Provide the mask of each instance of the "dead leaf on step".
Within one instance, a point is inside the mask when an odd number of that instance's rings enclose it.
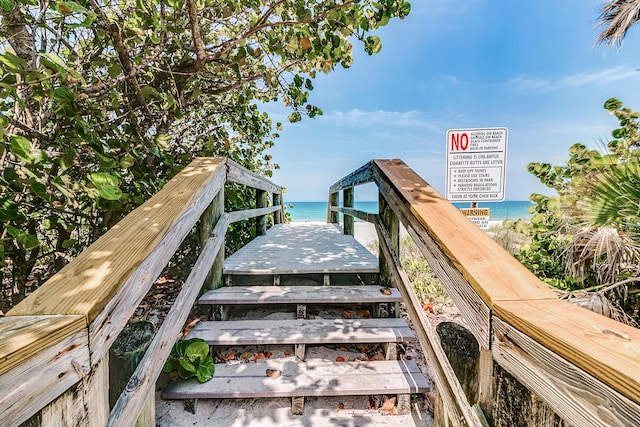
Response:
[[[342,315],[343,317],[347,319],[351,319],[352,315],[351,314],[348,310],[343,310]]]
[[[251,359],[253,357],[253,353],[248,351],[243,353],[242,353],[241,357],[246,360],[249,359]]]
[[[285,351],[284,353],[285,357],[289,357],[291,356],[291,352],[289,351]]]
[[[376,353],[368,359],[371,361],[380,361],[385,360],[385,359],[384,355],[380,352]]]
[[[349,350],[345,347],[340,347],[335,350],[339,351],[347,351]]]
[[[337,356],[339,357],[336,357],[336,362],[344,362],[345,360],[345,358],[341,356]]]
[[[228,361],[229,360],[233,360],[235,357],[237,353],[233,350],[228,353],[224,355],[223,354],[223,359]]]
[[[269,359],[270,357],[271,359],[272,353],[273,352],[269,352],[265,353],[265,358]]]
[[[369,346],[365,344],[366,345],[361,345],[359,348],[360,353],[366,353],[368,351],[369,347]]]
[[[265,354],[261,352],[260,352],[256,354],[254,358],[254,362],[256,362],[261,359],[265,358]]]
[[[281,376],[282,372],[280,370],[274,369],[266,369],[266,374],[267,376],[272,378],[275,379]]]
[[[423,311],[430,313],[434,313],[434,309],[432,304],[428,303],[424,303],[426,304],[423,304]]]
[[[385,397],[384,396],[384,401],[380,409],[384,413],[392,413],[394,410],[396,399],[396,397],[389,398]]]
[[[369,310],[364,309],[360,309],[356,311],[357,315],[363,318],[367,318],[371,317],[371,314]]]
[[[391,295],[392,293],[390,288],[386,287],[380,289],[380,292],[385,295]]]
[[[337,412],[344,410],[345,405],[342,403],[341,403],[338,405]]]
[[[377,405],[374,399],[370,396],[368,396],[369,404],[370,408],[372,409],[376,409],[377,407]]]

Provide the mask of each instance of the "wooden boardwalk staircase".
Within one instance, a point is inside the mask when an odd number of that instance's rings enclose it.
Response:
[[[425,391],[427,383],[412,361],[393,352],[415,337],[435,385],[434,424],[465,427],[504,426],[640,426],[640,330],[558,299],[556,294],[398,159],[372,160],[329,187],[328,224],[283,224],[283,188],[225,158],[198,158],[169,181],[160,191],[132,212],[0,319],[0,426],[203,426],[299,427],[316,426],[429,426],[431,417],[415,417],[414,404],[410,415],[379,416],[366,414],[354,416],[330,402],[334,397],[367,400],[366,396],[399,395],[394,412],[407,411],[407,395]],[[452,350],[428,318],[399,257],[401,224],[464,318],[474,348],[472,390],[469,372],[456,369],[460,345]],[[212,305],[213,322],[200,324],[191,334],[207,339],[218,362],[213,380],[203,385],[180,381],[165,389],[165,397],[191,403],[207,398],[195,414],[182,410],[182,401],[155,399],[163,367],[203,288],[211,289],[199,303]],[[185,281],[132,373],[110,366],[119,337],[132,327],[142,301],[157,294],[157,280],[176,259],[183,260],[186,251],[194,251]],[[353,239],[355,217],[376,225],[379,258],[374,257]],[[355,209],[355,187],[371,183],[378,188],[378,212],[374,214]],[[240,187],[256,195],[250,203],[225,211],[225,193]],[[225,259],[225,247],[237,230],[257,237],[243,249]],[[410,330],[398,316],[399,297],[411,325]],[[116,376],[129,381],[120,390],[109,385]],[[456,343],[462,332],[452,334]],[[381,287],[379,278],[392,289]]]
[[[232,359],[233,363],[217,363],[213,380],[202,384],[195,381],[177,381],[169,384],[161,396],[166,399],[243,398],[292,397],[292,413],[302,415],[305,397],[363,395],[397,395],[397,413],[409,413],[410,394],[427,392],[429,383],[412,360],[398,360],[396,344],[415,339],[415,335],[403,319],[395,317],[401,297],[397,290],[381,287],[378,283],[378,260],[352,237],[343,234],[336,225],[317,223],[294,223],[277,225],[225,260],[223,272],[227,286],[206,292],[198,302],[212,306],[214,321],[199,323],[188,336],[205,339],[220,359]],[[337,356],[335,351],[326,353],[307,351],[311,347],[332,346],[339,349],[356,348],[363,350],[358,358]]]

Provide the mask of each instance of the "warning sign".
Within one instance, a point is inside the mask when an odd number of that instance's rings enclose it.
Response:
[[[447,147],[447,173],[446,198],[451,201],[467,201],[471,202],[484,201],[504,201],[505,191],[506,157],[507,145],[507,128],[484,128],[484,129],[448,130],[446,139]]]
[[[489,227],[490,213],[490,208],[461,208],[460,211],[462,213],[477,226],[482,229],[486,231]]]

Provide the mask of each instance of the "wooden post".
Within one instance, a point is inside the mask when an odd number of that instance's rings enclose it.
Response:
[[[387,232],[390,238],[392,246],[392,250],[397,254],[399,254],[399,223],[398,218],[382,195],[379,193],[379,214],[381,221]],[[380,271],[381,281],[385,284],[391,284],[391,278],[392,276],[387,267],[387,262],[385,261],[382,248],[379,249],[380,263]]]
[[[273,216],[274,220],[274,224],[279,224],[283,222],[284,222],[283,213],[283,208],[282,208],[278,211],[274,212]],[[272,197],[273,205],[273,206],[277,206],[282,204],[282,195],[277,193],[274,193]]]
[[[331,193],[329,196],[329,201],[327,218],[327,222],[332,223],[338,223],[338,213],[331,210],[331,208],[335,206],[335,207],[339,206],[339,194],[340,193],[336,192],[335,193]]]
[[[224,190],[220,190],[210,204],[203,214],[200,220],[200,247],[203,248],[217,222],[224,212]],[[205,281],[205,288],[212,289],[216,289],[222,286],[223,282],[222,272],[225,253],[224,249],[225,245],[223,244],[211,267],[211,269]]]
[[[473,334],[466,328],[457,323],[451,322],[444,322],[437,325],[436,330],[441,342],[441,345],[455,373],[469,403],[473,404],[478,401],[479,389],[479,385],[478,370],[480,358],[480,351],[478,343]],[[434,410],[434,421],[436,426],[447,426],[454,425],[452,420],[448,418],[440,393],[436,389],[436,404]]]
[[[129,380],[153,339],[155,335],[155,326],[150,322],[143,321],[127,324],[111,347],[109,355],[109,403],[110,407],[114,406],[120,395],[125,388]],[[142,427],[155,426],[155,393],[150,393],[140,414],[136,423],[136,427]]]
[[[498,364],[494,365],[494,379],[495,401],[492,417],[494,421],[493,425],[497,427],[503,427],[520,425],[525,426],[556,427],[561,427],[569,425],[563,420],[545,403]]]
[[[256,217],[256,235],[259,236],[265,235],[267,230],[267,226],[266,215],[263,215]],[[257,189],[256,192],[256,208],[260,208],[267,207],[268,194],[266,191]]]
[[[355,188],[351,187],[343,190],[343,203],[345,207],[354,208],[354,189]],[[350,215],[343,215],[344,227],[344,234],[354,236],[354,217]]]

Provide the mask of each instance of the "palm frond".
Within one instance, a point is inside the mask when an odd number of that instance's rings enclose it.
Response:
[[[634,319],[630,316],[621,308],[618,305],[607,299],[603,292],[597,292],[593,293],[587,293],[578,296],[572,295],[567,295],[566,299],[573,304],[626,324],[632,326],[638,326]]]
[[[640,1],[636,0],[611,0],[601,8],[597,27],[605,27],[595,40],[599,43],[612,44],[620,45],[629,29],[640,19]]]

